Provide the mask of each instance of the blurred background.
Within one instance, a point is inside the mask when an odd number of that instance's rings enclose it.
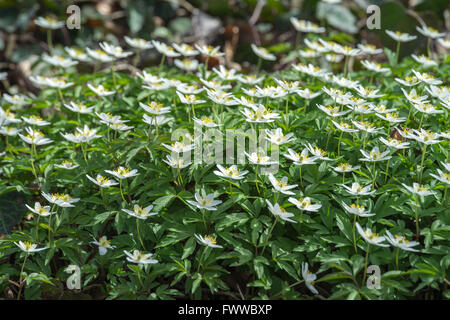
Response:
[[[34,62],[47,48],[45,31],[32,21],[39,16],[48,16],[64,21],[68,20],[67,6],[76,5],[80,8],[81,28],[69,30],[66,26],[52,32],[53,43],[60,47],[69,46],[98,48],[98,41],[107,41],[127,47],[122,38],[126,35],[170,42],[204,43],[219,46],[226,54],[226,65],[241,71],[256,63],[257,58],[250,49],[250,43],[265,46],[279,57],[276,63],[267,63],[262,67],[268,71],[281,70],[297,58],[295,49],[297,34],[289,20],[291,16],[308,20],[327,27],[328,32],[323,38],[354,46],[356,42],[371,43],[379,47],[386,47],[395,51],[395,42],[384,33],[386,29],[418,34],[415,28],[423,22],[443,32],[450,30],[450,0],[405,0],[399,1],[365,0],[219,0],[96,0],[0,0],[0,72],[8,72],[8,84],[16,84],[23,90],[32,90],[26,80]],[[381,10],[381,30],[368,30],[366,26],[366,7],[372,4],[378,5]],[[426,37],[420,36],[416,40],[402,45],[401,56],[426,51]],[[154,49],[144,53],[141,67],[157,64],[160,60]],[[383,60],[386,55],[380,55],[374,59]],[[211,64],[218,63],[212,60]]]

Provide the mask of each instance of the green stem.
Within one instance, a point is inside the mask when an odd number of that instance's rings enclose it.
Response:
[[[20,300],[21,292],[23,287],[22,284],[22,275],[24,268],[26,262],[28,257],[28,253],[27,253],[23,263],[22,266],[20,273],[19,282],[19,290],[17,298],[17,300]]]
[[[136,225],[138,237],[141,244],[144,250],[145,250],[145,247],[140,234],[139,224],[139,220],[137,217],[136,221]]]
[[[396,54],[396,61],[395,65],[397,65],[399,60],[400,47],[400,43],[401,42],[397,41]]]
[[[124,196],[122,188],[122,179],[119,179],[119,186],[121,195],[124,202],[127,202]]]
[[[51,29],[47,30],[47,42],[50,53],[52,54],[53,50],[52,38],[51,34],[51,30],[49,30]]]
[[[267,237],[265,243],[261,252],[261,256],[262,256],[268,243],[270,236],[278,220],[278,217],[276,217],[275,221],[272,226],[271,229],[270,229]]]
[[[399,270],[399,266],[398,262],[399,258],[399,250],[401,249],[397,248],[396,253],[396,269]]]
[[[367,248],[366,252],[365,261],[364,273],[363,280],[361,286],[362,287],[363,287],[366,279],[367,271],[368,259],[369,255],[370,243],[367,243]]]
[[[354,214],[353,226],[352,230],[353,232],[353,241],[354,245],[355,253],[357,253],[356,236],[356,232],[355,229],[357,216],[358,215]]]
[[[201,265],[202,260],[207,249],[207,247],[206,245],[200,257],[197,269],[197,273],[198,273]]]
[[[428,144],[424,144],[424,147],[422,152],[422,156],[421,160],[420,169],[419,184],[421,184],[422,178],[423,168],[423,164],[426,151],[427,145]]]

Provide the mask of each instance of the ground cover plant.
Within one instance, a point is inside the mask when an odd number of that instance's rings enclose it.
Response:
[[[29,79],[42,90],[37,94],[3,92],[0,113],[0,195],[9,202],[2,209],[0,251],[0,288],[7,299],[377,299],[448,299],[449,235],[448,185],[450,181],[449,123],[450,91],[447,83],[450,75],[449,56],[432,50],[438,45],[450,50],[446,34],[420,24],[414,35],[386,29],[385,33],[397,43],[396,51],[330,37],[328,28],[294,18],[290,20],[299,37],[292,64],[275,72],[264,72],[263,66],[277,61],[277,54],[255,44],[251,48],[258,61],[246,74],[224,65],[222,48],[198,43],[185,44],[125,37],[121,43],[101,42],[94,48],[65,47],[50,41],[65,23],[43,16],[34,21],[49,34],[48,48]],[[399,59],[399,48],[417,37],[428,38],[428,50]],[[150,49],[159,54],[160,64],[141,69],[140,54]],[[116,67],[125,61],[128,67],[124,72]],[[19,210],[19,220],[7,214]],[[374,60],[379,56],[387,57],[382,64]],[[219,64],[208,69],[210,60]]]

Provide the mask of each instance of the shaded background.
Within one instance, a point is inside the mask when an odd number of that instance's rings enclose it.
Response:
[[[65,27],[52,32],[54,43],[61,46],[97,47],[99,41],[108,41],[128,47],[123,40],[123,35],[128,35],[151,39],[189,43],[200,42],[218,45],[226,52],[226,65],[243,72],[251,64],[256,64],[257,58],[250,49],[250,43],[266,46],[279,57],[276,64],[264,62],[263,68],[270,72],[281,69],[296,58],[294,48],[297,34],[288,19],[292,16],[309,20],[328,27],[329,33],[327,38],[343,44],[353,44],[360,41],[374,44],[379,47],[384,46],[395,51],[395,42],[385,34],[385,29],[398,30],[417,35],[416,26],[424,23],[442,31],[450,30],[450,0],[407,0],[397,1],[369,0],[343,1],[339,4],[331,5],[319,0],[133,0],[63,0],[59,1],[41,0],[0,0],[0,72],[8,71],[10,84],[17,84],[22,91],[34,91],[27,79],[31,71],[34,61],[31,57],[39,57],[47,48],[45,31],[34,24],[33,20],[38,16],[51,16],[60,20],[65,20],[70,16],[65,12],[68,6],[74,4],[81,8],[81,30],[70,30]],[[381,9],[381,30],[368,30],[365,23],[367,18],[366,9],[369,4],[378,4]],[[405,56],[413,52],[426,52],[426,38],[421,36],[416,40],[402,45],[401,55]],[[153,65],[159,62],[157,53],[153,50],[146,50],[141,67]],[[385,57],[381,55],[375,58],[382,61]]]

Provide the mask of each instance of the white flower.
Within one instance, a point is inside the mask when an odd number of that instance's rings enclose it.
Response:
[[[126,260],[132,263],[143,264],[154,264],[158,263],[158,260],[152,259],[150,258],[154,255],[151,253],[145,254],[138,250],[134,250],[132,254],[125,250],[123,251],[127,256]]]
[[[444,166],[445,170],[450,171],[450,163],[446,163],[442,162],[440,163]]]
[[[430,173],[431,176],[435,178],[444,183],[449,184],[450,184],[450,173],[445,173],[443,172],[439,169],[437,169],[438,175],[432,174],[434,173]]]
[[[337,63],[341,62],[344,58],[344,57],[345,56],[332,53],[329,53],[325,55],[326,62],[327,61],[331,63]]]
[[[216,127],[220,126],[220,124],[216,124],[213,119],[206,116],[202,116],[200,119],[195,117],[192,118],[194,122],[200,125],[200,126],[204,126],[209,128]]]
[[[65,22],[63,21],[59,21],[50,17],[39,17],[34,20],[34,22],[35,24],[45,29],[51,29],[53,30],[58,29],[64,26],[65,24]]]
[[[430,114],[440,114],[445,112],[442,110],[437,109],[433,104],[429,103],[421,103],[419,104],[413,104],[413,107],[417,110],[423,113]]]
[[[193,235],[204,245],[214,248],[223,248],[223,246],[219,245],[216,244],[216,239],[209,235],[205,235],[203,238],[201,235],[195,234]]]
[[[165,56],[173,58],[174,57],[178,57],[181,55],[175,51],[172,47],[162,42],[152,40],[152,43],[153,45],[159,53]]]
[[[22,129],[18,129],[13,127],[4,126],[0,126],[0,134],[10,136],[16,136],[18,133],[22,131]]]
[[[22,122],[20,119],[16,118],[15,114],[9,110],[4,111],[0,106],[0,126],[5,125],[7,125],[13,123],[18,123]]]
[[[324,112],[329,116],[334,117],[338,117],[346,114],[350,112],[349,110],[341,111],[339,106],[326,106],[326,107],[320,104],[317,104],[317,107]]]
[[[380,137],[380,141],[386,145],[386,146],[391,147],[398,149],[407,149],[409,146],[409,142],[405,142],[389,137],[388,140],[387,140],[382,137]]]
[[[352,129],[350,125],[341,121],[340,123],[334,122],[336,121],[331,120],[332,123],[341,131],[350,133],[359,131],[356,129]]]
[[[343,202],[341,203],[344,209],[349,213],[360,216],[361,217],[368,217],[376,215],[372,213],[371,213],[367,210],[366,210],[364,205],[352,204],[349,206]]]
[[[77,202],[81,199],[77,198],[72,198],[70,195],[66,194],[54,193],[50,194],[43,192],[42,193],[42,194],[46,200],[53,204],[55,204],[61,207],[74,207],[73,203]]]
[[[226,80],[231,81],[237,79],[237,71],[234,69],[227,69],[223,66],[221,65],[220,64],[219,69],[215,68],[211,69],[217,74],[217,76],[223,80]]]
[[[309,271],[308,268],[308,263],[303,262],[302,265],[302,276],[308,289],[315,295],[320,294],[314,286],[314,281],[316,280],[317,276]]]
[[[221,53],[219,50],[220,48],[219,46],[215,47],[209,46],[202,45],[204,46],[200,46],[196,44],[195,43],[195,48],[202,54],[210,57],[214,57],[217,58],[225,55],[225,53]]]
[[[372,71],[385,74],[387,75],[391,72],[389,68],[383,68],[382,65],[376,62],[372,62],[367,60],[364,60],[360,62],[364,67],[370,71]]]
[[[379,132],[382,128],[375,128],[375,126],[371,123],[364,121],[353,121],[352,119],[352,123],[360,130],[366,131],[368,133],[375,133]]]
[[[95,60],[99,61],[104,63],[113,61],[114,59],[114,58],[108,55],[105,51],[98,49],[93,50],[89,48],[86,48],[86,51],[89,56]]]
[[[161,160],[163,161],[173,168],[177,168],[182,169],[190,165],[192,163],[189,161],[185,163],[183,158],[177,157],[171,157],[170,155],[166,155],[167,160]]]
[[[116,248],[109,243],[111,243],[110,240],[107,239],[107,236],[101,236],[98,241],[94,238],[94,241],[90,242],[98,246],[99,252],[100,255],[104,255],[107,253],[107,249],[112,249]]]
[[[434,78],[433,76],[427,73],[421,73],[414,70],[412,70],[412,71],[419,81],[420,81],[429,85],[438,85],[442,84],[442,81]]]
[[[349,88],[351,89],[356,87],[359,86],[359,81],[357,80],[351,80],[344,77],[338,77],[333,75],[332,78],[332,82],[342,87]]]
[[[281,128],[276,128],[276,129],[272,131],[267,129],[266,132],[266,136],[267,134],[266,140],[270,141],[273,144],[280,145],[294,141],[295,141],[295,138],[292,138],[294,134],[293,133],[289,133],[286,135],[284,135]]]
[[[439,134],[431,132],[432,131],[425,130],[421,128],[420,131],[413,129],[412,128],[413,134],[411,137],[417,141],[428,145],[435,144],[440,142],[440,140],[436,140],[439,138]]]
[[[83,114],[88,114],[92,112],[93,109],[94,111],[95,106],[89,107],[86,106],[86,105],[79,103],[70,102],[69,104],[64,104],[65,107],[73,112]]]
[[[369,99],[370,98],[378,98],[384,96],[384,94],[377,94],[379,90],[377,89],[373,89],[364,87],[360,85],[355,87],[354,88],[361,97]]]
[[[209,81],[202,78],[200,78],[200,80],[204,85],[210,89],[219,90],[224,90],[231,89],[231,85],[227,84],[222,84],[222,82],[214,80],[211,80]]]
[[[31,242],[25,241],[26,242],[19,241],[18,243],[16,242],[13,243],[18,246],[21,250],[27,253],[28,253],[38,252],[46,249],[48,248],[37,248],[37,244],[32,244]]]
[[[406,118],[400,117],[399,116],[397,113],[389,113],[389,112],[384,115],[377,113],[376,116],[391,123],[398,123],[406,121]]]
[[[318,212],[318,210],[323,206],[320,204],[313,204],[311,203],[311,199],[308,197],[296,199],[292,197],[291,197],[287,200],[296,206],[299,210],[313,212]]]
[[[92,61],[91,60],[87,54],[81,50],[76,48],[64,47],[65,50],[71,58],[81,61],[86,62]]]
[[[282,220],[294,223],[297,223],[297,221],[290,219],[295,214],[288,212],[277,203],[274,205],[272,205],[272,203],[266,199],[266,202],[269,208],[269,211],[274,215],[277,217],[280,217]]]
[[[194,147],[194,144],[190,144],[188,145],[182,142],[176,141],[170,145],[164,144],[165,143],[161,144],[169,150],[176,153],[182,153],[191,151]]]
[[[430,191],[426,188],[417,183],[413,183],[413,185],[414,186],[410,187],[402,183],[402,186],[407,190],[413,194],[415,194],[421,196],[426,196],[434,194],[434,193]]]
[[[333,160],[327,157],[326,156],[327,152],[323,150],[318,147],[312,147],[312,145],[308,143],[308,144],[307,148],[309,152],[318,159],[323,160]]]
[[[195,197],[196,201],[188,200],[186,200],[188,203],[200,209],[206,209],[204,210],[214,211],[218,209],[215,207],[223,202],[220,200],[214,200],[214,193],[213,193],[206,195],[204,191],[202,191],[202,195],[201,195],[197,192],[195,193]]]
[[[438,40],[437,38],[437,42],[443,47],[448,50],[450,49],[450,40],[448,39],[439,38]]]
[[[200,88],[196,85],[195,84],[193,85],[183,83],[177,87],[177,91],[178,91],[186,95],[194,95],[198,94],[204,90],[206,89],[204,88]]]
[[[153,205],[150,205],[146,207],[142,207],[136,204],[135,204],[133,208],[133,211],[127,209],[123,209],[121,210],[132,216],[142,220],[146,220],[148,217],[153,216],[159,214],[155,212],[151,212],[152,208],[153,210]]]
[[[276,56],[272,54],[266,49],[262,47],[259,47],[254,44],[251,44],[251,47],[254,53],[259,57],[265,60],[274,61],[276,60]]]
[[[121,120],[121,116],[113,116],[112,114],[108,113],[102,113],[98,114],[97,111],[95,114],[102,120],[99,122],[106,124],[115,124],[124,123],[128,121],[129,120]]]
[[[27,123],[28,124],[35,126],[45,126],[51,124],[51,123],[42,119],[41,117],[32,115],[27,118],[26,117],[22,117],[23,121]]]
[[[264,80],[264,76],[250,75],[238,75],[237,80],[245,84],[251,85],[255,85],[259,83]]]
[[[146,84],[150,84],[162,82],[162,79],[155,75],[150,74],[145,71],[141,72],[143,73],[137,73],[137,76],[143,80]]]
[[[30,211],[40,216],[46,217],[56,213],[57,212],[50,212],[51,209],[50,206],[40,206],[42,205],[38,202],[35,202],[34,207],[34,208],[31,207],[26,204],[25,205]]]
[[[284,194],[289,195],[294,195],[294,193],[288,190],[298,187],[296,186],[298,185],[288,185],[288,179],[285,175],[283,178],[279,179],[275,178],[273,174],[272,173],[268,176],[271,183],[275,190]]]
[[[112,175],[113,175],[119,179],[124,179],[132,177],[139,175],[139,174],[136,169],[131,170],[123,167],[121,166],[119,166],[116,170],[110,171],[111,170],[106,170],[104,171]]]
[[[437,66],[439,64],[433,60],[429,58],[424,55],[419,56],[412,54],[412,58],[417,62],[421,64],[425,67]]]
[[[28,134],[24,136],[19,133],[18,134],[21,139],[27,143],[30,144],[39,146],[40,145],[48,144],[52,142],[53,141],[49,139],[44,137],[44,135],[41,131],[33,129],[29,127],[25,128],[25,129]]]
[[[127,57],[132,54],[134,54],[131,52],[125,52],[120,46],[116,46],[108,43],[106,42],[103,42],[99,43],[99,45],[106,53],[118,59]]]
[[[160,116],[156,116],[151,117],[146,114],[144,114],[143,117],[143,121],[148,124],[151,125],[156,125],[160,126],[168,122],[174,119],[170,117]]]
[[[371,185],[370,184],[365,187],[361,186],[358,182],[354,182],[351,187],[345,186],[347,185],[342,185],[347,191],[349,193],[353,195],[359,196],[364,195],[370,195],[376,192],[376,190],[370,191],[371,187]]]
[[[236,165],[232,165],[231,167],[226,168],[222,166],[219,164],[217,164],[217,168],[221,171],[214,170],[213,173],[218,176],[226,178],[230,178],[236,180],[240,180],[245,178],[245,176],[248,172],[247,170],[243,171],[239,171]]]
[[[79,63],[78,62],[68,58],[62,57],[64,56],[56,55],[50,56],[46,54],[43,55],[43,60],[48,63],[54,66],[65,68],[67,68],[75,65]]]
[[[333,51],[338,54],[341,54],[347,56],[356,56],[361,54],[361,50],[360,49],[356,49],[348,46],[341,46],[339,45],[335,47]]]
[[[343,173],[351,172],[360,168],[360,166],[354,166],[354,167],[348,163],[341,163],[336,166],[338,167],[332,167],[336,172]]]
[[[225,93],[224,91],[220,90],[210,90],[206,89],[209,100],[210,98],[215,104],[230,106],[237,105],[238,103],[236,102],[232,93]]]
[[[296,91],[295,92],[301,97],[305,99],[313,99],[321,94],[323,92],[317,91],[319,92],[314,92],[309,89],[310,88],[305,88],[304,90],[300,89]]]
[[[4,80],[8,78],[7,77],[8,73],[6,72],[0,72],[0,80]]]
[[[126,131],[130,130],[134,128],[133,126],[128,126],[121,122],[119,123],[106,123],[110,128],[116,131]]]
[[[181,69],[187,71],[192,71],[197,70],[198,66],[199,65],[197,60],[193,59],[185,59],[181,60],[179,59],[175,59],[174,62],[175,66],[176,66]]]
[[[260,153],[254,152],[250,154],[249,154],[245,152],[244,153],[247,157],[250,163],[258,165],[270,165],[278,163],[274,161],[270,161],[271,159],[271,158]]]
[[[173,47],[181,54],[184,56],[189,57],[195,56],[199,54],[199,51],[195,50],[193,46],[183,43],[179,45],[175,43],[172,43]]]
[[[450,87],[443,86],[439,87],[432,85],[429,87],[424,88],[434,97],[437,98],[441,98],[443,99],[447,97],[450,97]]]
[[[387,235],[386,239],[392,246],[397,247],[403,250],[408,251],[415,252],[419,252],[419,250],[418,250],[411,248],[420,244],[420,243],[415,241],[411,241],[407,240],[404,236],[394,235],[392,235],[387,229],[386,232]]]
[[[392,156],[387,156],[390,152],[390,150],[386,150],[386,151],[382,153],[380,152],[378,147],[376,145],[368,154],[365,150],[360,150],[364,157],[359,159],[360,161],[375,162],[388,160],[392,158]]]
[[[95,179],[86,174],[86,177],[100,187],[104,188],[108,188],[110,187],[118,184],[116,181],[112,180],[109,179],[98,174]]]
[[[393,39],[398,42],[408,42],[416,39],[417,37],[418,36],[413,36],[406,33],[404,33],[397,31],[393,32],[395,31],[386,30],[386,33]]]
[[[299,50],[298,53],[301,57],[306,58],[317,58],[317,57],[321,56],[321,53],[315,50],[308,48],[305,50]]]
[[[373,55],[378,54],[383,52],[383,49],[381,48],[377,49],[374,45],[368,44],[358,44],[357,46],[362,52],[363,53],[367,55]]]
[[[300,165],[315,164],[315,162],[319,158],[315,156],[311,157],[308,154],[308,148],[304,148],[302,152],[300,154],[293,151],[292,149],[288,149],[288,154],[284,154],[284,156],[293,161],[295,165]]]
[[[300,86],[300,82],[298,81],[291,81],[281,80],[274,78],[273,80],[281,87],[289,93],[295,92],[299,90]]]
[[[398,111],[394,108],[389,109],[384,105],[379,105],[375,107],[374,110],[376,113],[383,114],[391,112],[393,112]]]
[[[89,83],[88,82],[87,87],[99,96],[109,96],[115,94],[116,91],[109,91],[102,85],[95,86]]]
[[[409,76],[404,79],[396,78],[395,77],[395,81],[396,81],[405,86],[411,87],[416,85],[420,83],[419,79],[417,77],[413,76]]]
[[[86,125],[82,128],[84,129],[76,128],[78,132],[74,134],[60,134],[67,140],[75,143],[88,142],[94,139],[101,137],[102,136],[96,134],[97,130],[93,129],[88,129],[90,128]]]
[[[309,21],[296,19],[295,17],[291,17],[290,20],[291,23],[297,31],[307,33],[323,33],[327,30],[323,27],[321,27],[316,24]]]
[[[131,38],[127,36],[125,36],[124,39],[127,44],[136,49],[144,50],[153,48],[153,46],[152,42],[141,38]]]
[[[389,247],[389,245],[387,244],[381,243],[384,242],[386,238],[384,236],[380,236],[377,234],[372,232],[370,228],[365,229],[364,231],[358,222],[356,222],[356,227],[358,231],[358,233],[362,236],[364,240],[370,244],[371,244],[382,247]]]
[[[165,107],[160,103],[158,103],[153,101],[148,104],[146,104],[139,102],[139,106],[141,107],[147,112],[153,115],[161,115],[166,114],[170,112],[170,107]]]
[[[4,93],[2,97],[6,102],[11,104],[15,106],[22,106],[26,104],[27,104],[27,98],[25,95],[13,94],[15,95],[10,95],[6,93]]]
[[[73,162],[65,160],[60,164],[56,164],[55,167],[64,169],[68,170],[72,170],[80,166],[78,164],[74,164]]]
[[[445,33],[439,33],[439,31],[431,27],[426,27],[428,26],[424,25],[421,27],[416,26],[416,30],[426,37],[433,39],[441,38],[445,36],[447,34]]]

